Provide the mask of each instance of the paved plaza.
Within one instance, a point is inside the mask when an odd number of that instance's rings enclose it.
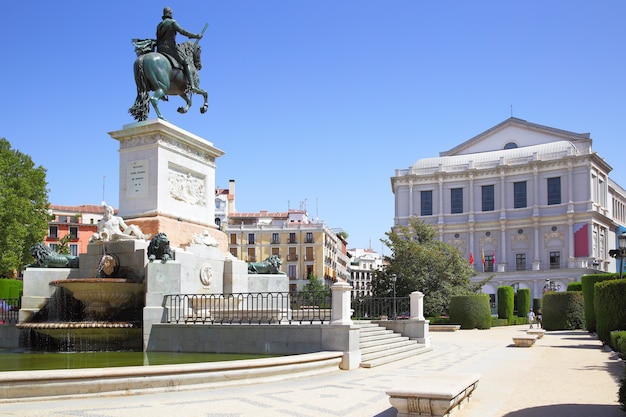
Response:
[[[40,417],[45,416],[116,417],[200,416],[205,417],[283,416],[300,417],[327,416],[356,417],[396,417],[396,410],[390,406],[386,390],[395,387],[410,387],[411,382],[434,373],[478,373],[482,375],[476,391],[456,416],[465,417],[625,417],[617,400],[619,380],[623,373],[623,363],[617,354],[602,346],[595,336],[583,331],[567,331],[549,332],[529,348],[512,347],[512,336],[525,334],[527,325],[485,330],[467,330],[431,333],[433,351],[381,367],[343,371],[302,379],[268,383],[260,381],[244,386],[174,392],[158,392],[129,396],[103,396],[96,398],[69,399],[0,403],[0,416]]]

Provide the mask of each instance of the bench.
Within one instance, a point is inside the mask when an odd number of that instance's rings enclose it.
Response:
[[[398,410],[397,417],[430,416],[444,417],[461,406],[464,402],[468,401],[470,396],[476,388],[480,374],[456,374],[434,373],[422,377],[409,385],[412,386],[387,391],[391,405]]]
[[[537,336],[532,335],[528,335],[526,336],[519,336],[513,337],[513,341],[515,346],[518,347],[531,347],[535,342],[537,338]]]
[[[535,336],[539,339],[541,339],[545,333],[546,331],[543,329],[539,328],[537,329],[530,329],[526,331],[527,335],[534,336]]]
[[[457,324],[429,324],[429,331],[447,331],[451,332],[459,330],[461,326]]]

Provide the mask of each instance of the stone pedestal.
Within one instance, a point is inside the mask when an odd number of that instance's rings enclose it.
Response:
[[[120,142],[119,215],[129,223],[139,226],[144,233],[155,234],[161,232],[167,235],[172,246],[185,246],[190,242],[194,234],[209,230],[226,252],[227,244],[226,236],[215,227],[214,191],[215,187],[215,159],[225,153],[214,147],[212,143],[163,120],[154,119],[125,125],[122,130],[109,132],[110,136]]]

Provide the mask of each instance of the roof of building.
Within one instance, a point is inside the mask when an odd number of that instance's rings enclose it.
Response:
[[[104,214],[104,207],[101,205],[93,205],[87,204],[76,206],[68,206],[62,205],[50,204],[49,207],[50,210],[58,212],[66,212],[74,214],[77,213],[83,213]]]
[[[429,169],[441,167],[443,168],[453,166],[472,165],[476,167],[482,164],[491,164],[495,163],[518,160],[537,156],[540,160],[540,155],[554,155],[555,157],[559,155],[576,154],[579,148],[573,143],[569,141],[557,141],[549,143],[531,146],[485,152],[428,158],[424,158],[417,161],[412,166],[413,169]]]

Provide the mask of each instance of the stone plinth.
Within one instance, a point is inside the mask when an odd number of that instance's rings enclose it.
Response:
[[[136,224],[145,233],[165,233],[173,246],[182,246],[190,242],[194,234],[210,229],[212,233],[219,232],[214,224],[215,212],[214,194],[215,184],[215,160],[225,153],[214,147],[212,143],[163,120],[154,119],[125,125],[122,130],[109,132],[110,136],[120,142],[120,154],[119,215],[126,220],[128,224]],[[222,237],[217,242],[223,239],[225,248],[226,238]]]

